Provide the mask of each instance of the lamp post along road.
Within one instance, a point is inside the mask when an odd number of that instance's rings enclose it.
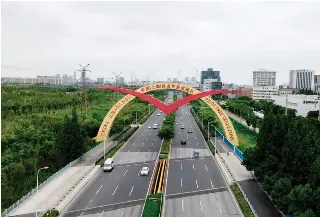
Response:
[[[39,168],[37,172],[37,193],[38,195],[39,187],[39,174],[40,170],[47,169],[50,167],[46,166],[45,167]],[[37,217],[37,210],[36,212],[36,217]]]

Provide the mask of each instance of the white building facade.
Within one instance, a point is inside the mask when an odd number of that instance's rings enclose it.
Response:
[[[312,111],[319,110],[319,96],[317,95],[298,95],[294,94],[296,95],[291,95],[283,96],[285,95],[277,96],[272,96],[272,100],[274,104],[284,107],[287,105],[287,108],[294,109],[297,111],[297,115],[301,116],[306,117],[309,111]],[[289,98],[288,99],[287,103],[286,102],[287,97]]]
[[[202,88],[202,92],[209,91],[213,90],[212,89],[212,84],[213,82],[217,82],[219,80],[217,79],[204,79],[203,81]]]
[[[298,70],[290,70],[290,74],[289,87],[295,89],[308,89],[314,90],[314,71],[312,70],[300,69]]]
[[[255,100],[268,100],[268,101],[272,100],[272,96],[274,96],[278,95],[278,87],[274,86],[255,86],[257,87],[253,87],[252,98]]]
[[[260,71],[253,71],[253,86],[275,86],[276,84],[276,71],[271,71],[260,69],[258,70]]]

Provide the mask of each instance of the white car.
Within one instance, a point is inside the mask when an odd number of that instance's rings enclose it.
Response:
[[[149,173],[149,168],[147,167],[143,167],[140,171],[140,175],[143,176],[147,176]]]
[[[148,126],[148,129],[151,129],[151,126]]]
[[[158,116],[160,116],[160,113],[158,113]]]

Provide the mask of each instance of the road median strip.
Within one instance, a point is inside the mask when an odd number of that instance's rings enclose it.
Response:
[[[245,217],[255,217],[255,216],[252,211],[247,201],[241,191],[237,184],[234,184],[230,186],[231,189],[236,198],[237,201],[240,206],[241,209]]]

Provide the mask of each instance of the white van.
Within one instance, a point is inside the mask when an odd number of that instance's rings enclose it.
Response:
[[[111,171],[113,169],[114,165],[114,163],[113,158],[107,158],[104,163],[103,168],[104,171]]]

